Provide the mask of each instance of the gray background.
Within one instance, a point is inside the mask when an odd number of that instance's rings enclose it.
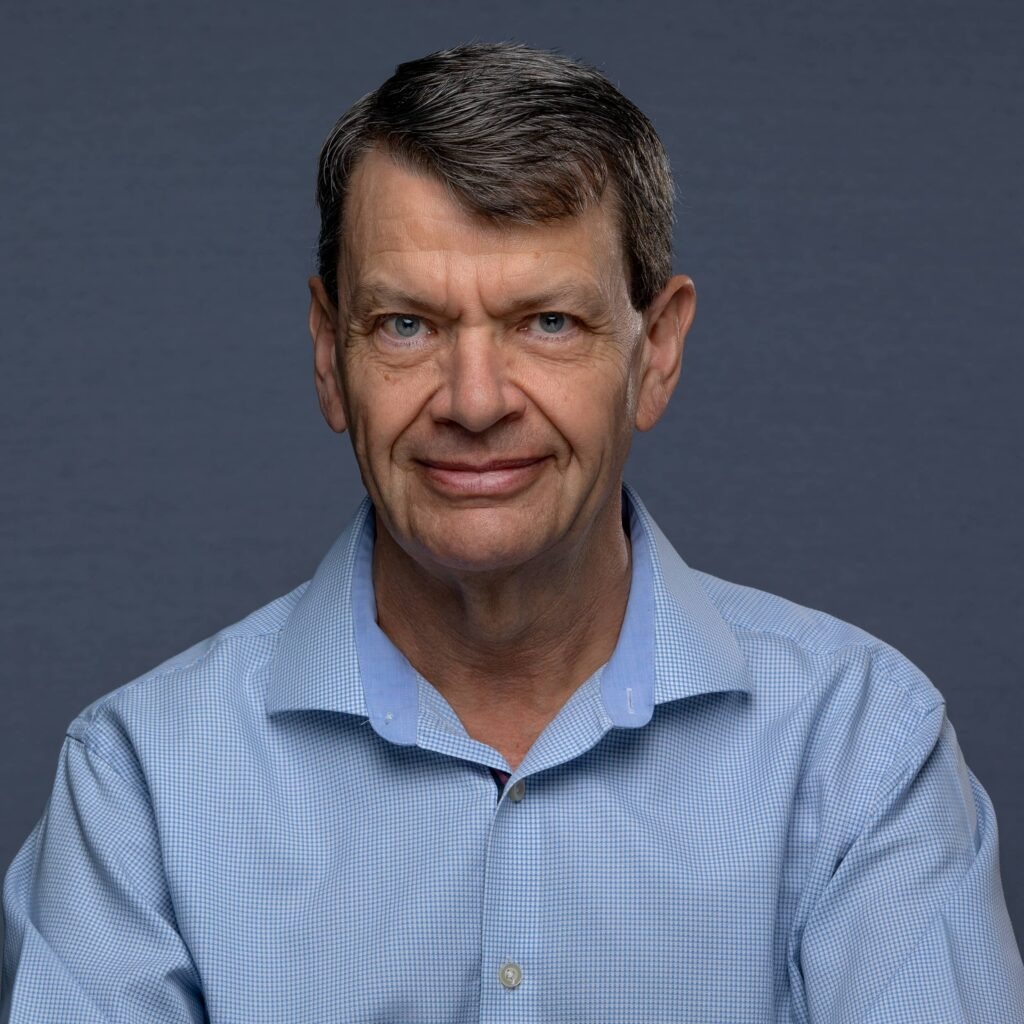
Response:
[[[1004,885],[1019,935],[1024,919],[1022,759],[1017,746],[1022,719],[1021,370],[1023,5],[1006,2],[603,3],[592,0],[482,11],[476,2],[415,4],[67,3],[39,0],[3,11],[0,62],[0,359],[2,710],[0,718],[0,868],[5,869],[45,806],[65,725],[89,702],[308,578],[363,494],[348,441],[324,425],[313,392],[306,289],[317,225],[312,186],[319,144],[341,110],[388,76],[396,63],[466,39],[515,39],[560,49],[598,65],[651,116],[669,148],[680,192],[676,265],[697,283],[698,309],[673,407],[652,434],[638,436],[627,475],[691,566],[831,612],[890,642],[922,668],[944,695],[967,761],[991,795],[998,815]]]

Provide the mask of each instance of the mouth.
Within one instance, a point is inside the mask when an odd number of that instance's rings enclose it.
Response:
[[[549,456],[532,456],[515,459],[501,459],[471,462],[458,460],[421,461],[426,478],[435,488],[448,496],[481,497],[507,497],[533,482],[547,463]]]
[[[533,456],[516,459],[491,460],[477,462],[457,461],[422,460],[424,465],[430,468],[459,472],[471,472],[480,473],[491,472],[504,469],[514,469],[529,465],[541,460],[545,456]]]

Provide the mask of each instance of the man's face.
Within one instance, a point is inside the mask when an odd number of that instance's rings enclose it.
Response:
[[[362,479],[386,528],[406,553],[437,571],[484,571],[517,568],[557,546],[584,537],[600,512],[619,500],[618,485],[635,425],[647,430],[659,416],[675,382],[683,337],[693,313],[692,283],[682,300],[664,302],[678,335],[678,352],[668,376],[656,368],[668,358],[652,342],[650,323],[630,303],[623,255],[611,209],[601,204],[577,218],[546,225],[491,226],[459,207],[436,180],[405,169],[375,150],[361,159],[348,193],[336,312],[315,277],[310,321],[322,408],[334,430],[349,430]],[[661,324],[666,339],[673,324]]]

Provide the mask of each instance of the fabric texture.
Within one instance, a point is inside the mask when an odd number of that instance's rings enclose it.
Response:
[[[498,752],[470,737],[440,692],[415,670],[376,624],[371,565],[376,520],[368,497],[308,582],[88,706],[69,725],[45,811],[7,871],[2,892],[6,927],[0,1019],[3,1024],[438,1022],[719,1022],[847,1024],[1009,1024],[1024,1021],[1024,972],[1000,884],[996,819],[988,795],[964,762],[942,697],[923,672],[887,643],[835,617],[688,567],[627,483],[622,495],[634,560],[628,607],[612,658],[577,689],[514,772]]]

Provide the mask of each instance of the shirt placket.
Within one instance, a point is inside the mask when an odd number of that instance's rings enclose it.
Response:
[[[511,775],[497,768],[490,771],[498,784],[505,777],[486,842],[481,927],[480,1022],[532,1022],[545,1019],[552,968],[549,946],[558,937],[540,934],[535,924],[549,897],[543,820],[550,820],[550,811],[543,802],[558,798],[557,772],[595,744],[611,725],[602,710],[595,676],[572,697],[521,764]]]
[[[533,915],[531,908],[541,895],[542,853],[535,827],[531,827],[529,782],[512,774],[499,797],[487,839],[481,930],[481,988],[480,1021],[492,1023],[502,1021],[535,1021],[540,1019],[541,992],[538,972],[540,951],[536,945],[538,938],[528,924]]]

